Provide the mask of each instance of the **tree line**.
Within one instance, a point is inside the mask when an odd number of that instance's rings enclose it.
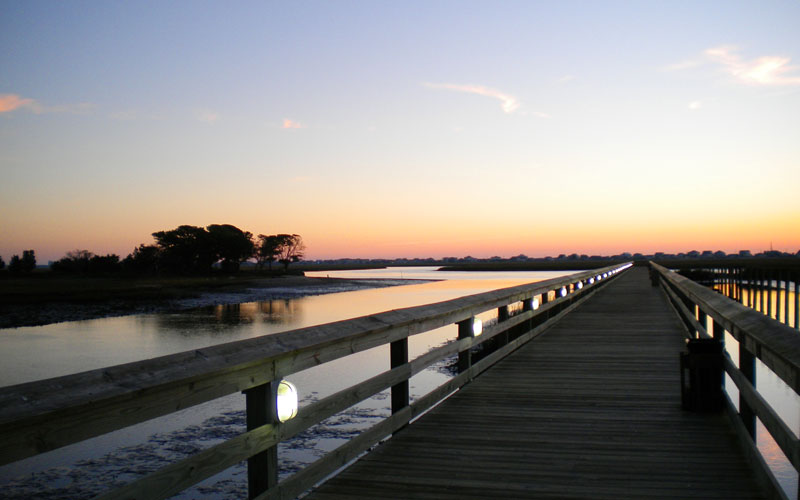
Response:
[[[31,249],[22,251],[22,257],[16,254],[12,256],[8,264],[8,272],[15,275],[32,272],[36,266],[35,252]],[[0,270],[6,269],[6,263],[0,256]]]
[[[303,259],[305,248],[302,237],[296,234],[254,235],[229,224],[214,224],[204,227],[182,225],[174,229],[152,233],[155,244],[141,244],[122,260],[117,254],[96,255],[87,250],[76,250],[68,252],[63,258],[51,263],[50,267],[53,272],[76,274],[105,274],[122,272],[133,275],[172,274],[208,274],[216,264],[224,273],[237,273],[242,262],[254,259],[259,270],[267,266],[271,272],[273,262],[281,263],[285,272],[291,263]],[[36,267],[34,250],[25,250],[22,257],[14,255],[8,265],[9,273],[16,274],[30,272]],[[5,268],[5,263],[0,256],[0,269]]]

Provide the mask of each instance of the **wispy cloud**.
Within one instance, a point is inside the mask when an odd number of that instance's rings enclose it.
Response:
[[[721,46],[708,49],[703,53],[712,61],[722,65],[724,69],[738,80],[744,83],[756,85],[800,85],[800,75],[796,66],[790,66],[791,58],[782,56],[764,56],[749,60],[741,59],[736,46]]]
[[[664,70],[669,71],[680,71],[694,68],[704,65],[704,60],[697,58],[699,59],[694,59],[686,60],[671,64],[663,67]]]
[[[720,67],[737,81],[744,84],[760,86],[789,86],[800,85],[800,68],[790,65],[792,58],[784,56],[763,56],[748,60],[739,55],[740,49],[733,45],[724,45],[706,49],[700,58],[682,61],[665,67],[666,70],[675,71],[687,70],[710,64],[716,65]]]
[[[294,121],[290,119],[284,119],[283,121],[282,128],[285,129],[299,129],[304,128],[304,126],[298,122]]]
[[[0,94],[0,113],[7,113],[23,107],[29,108],[35,104],[35,100],[28,98],[24,98],[15,94]]]
[[[36,114],[53,113],[63,113],[80,114],[85,113],[92,109],[93,105],[89,103],[82,103],[58,105],[50,106],[44,105],[32,98],[25,98],[15,94],[0,94],[0,113],[8,113],[18,109],[25,109]]]
[[[492,98],[500,100],[502,109],[506,113],[512,113],[518,109],[520,104],[517,98],[498,90],[478,85],[469,85],[441,83],[424,83],[425,86],[429,88],[450,90],[455,91],[474,94]]]
[[[210,110],[205,109],[203,110],[199,110],[195,112],[195,118],[200,121],[206,123],[210,124],[214,124],[219,118],[219,114],[215,112]]]

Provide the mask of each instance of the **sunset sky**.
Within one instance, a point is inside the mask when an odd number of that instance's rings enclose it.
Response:
[[[151,233],[181,225],[232,224],[254,233],[300,233],[307,242],[307,258],[492,256],[707,250],[800,251],[800,2],[600,2],[352,2],[348,1],[290,2],[52,2],[3,0],[0,7],[0,254],[4,259],[31,247],[42,264],[76,248],[125,256],[138,244],[152,242]]]

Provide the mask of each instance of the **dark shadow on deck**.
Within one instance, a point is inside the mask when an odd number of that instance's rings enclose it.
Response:
[[[690,414],[681,410],[678,354],[684,347],[682,327],[658,288],[651,288],[646,269],[636,267],[618,278],[543,335],[535,339],[472,382],[448,400],[313,492],[308,498],[332,499],[337,498],[653,498],[753,499],[763,497],[738,446],[726,416]]]

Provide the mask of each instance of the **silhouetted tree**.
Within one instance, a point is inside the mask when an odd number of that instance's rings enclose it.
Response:
[[[5,262],[0,255],[0,270],[3,270],[5,267]]]
[[[57,272],[79,274],[103,274],[117,272],[121,269],[118,256],[114,254],[110,254],[105,256],[98,256],[87,250],[75,250],[67,253],[65,257],[56,261],[51,264],[51,270]]]
[[[21,260],[19,255],[14,254],[11,258],[8,265],[8,272],[15,275],[21,273]]]
[[[222,225],[210,225],[206,227],[212,244],[215,256],[215,261],[221,260],[221,267],[224,272],[238,272],[240,263],[253,255],[254,248],[253,237],[252,233],[243,231],[232,225],[226,224]]]
[[[36,262],[34,250],[24,250],[21,258],[17,255],[13,255],[9,262],[8,268],[9,272],[13,274],[28,273],[32,272],[36,266]]]
[[[90,260],[94,255],[87,250],[76,250],[70,251],[62,258],[52,263],[50,267],[52,271],[66,273],[87,273],[89,269],[89,264]]]
[[[36,260],[34,250],[30,249],[31,250],[24,250],[21,261],[22,265],[22,272],[31,272],[35,269],[36,265]]]
[[[279,253],[279,248],[281,244],[281,238],[277,235],[266,235],[260,234],[258,237],[259,240],[254,253],[259,269],[262,269],[265,262],[268,263],[269,269],[271,271],[272,262],[276,261]]]
[[[232,225],[225,224],[221,225],[211,225],[206,228],[184,225],[172,230],[153,233],[159,252],[159,270],[183,273],[210,272],[213,264],[221,260],[222,269],[228,272],[234,272],[238,270],[240,262],[252,256],[254,247],[251,233],[243,231]]]
[[[146,245],[142,244],[131,252],[121,263],[123,270],[129,273],[137,275],[153,274],[158,271],[159,248],[154,245]]]
[[[204,228],[187,225],[183,225],[173,230],[154,232],[153,236],[159,249],[159,268],[163,270],[181,273],[204,272],[210,272],[212,264],[218,260],[216,254],[213,243],[209,234]]]
[[[279,238],[278,257],[278,261],[284,265],[284,270],[287,270],[290,263],[300,261],[304,255],[305,247],[302,237],[296,234],[280,234],[276,236]]]
[[[94,255],[89,261],[88,272],[91,274],[102,274],[115,273],[121,270],[121,266],[119,256],[115,254],[108,254],[104,256]]]

